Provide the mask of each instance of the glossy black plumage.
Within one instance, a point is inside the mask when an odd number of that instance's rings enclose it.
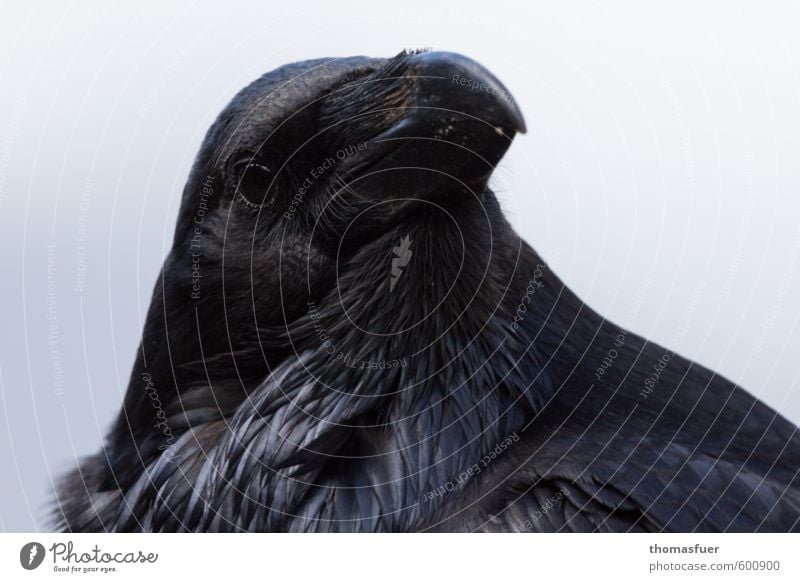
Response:
[[[57,492],[59,528],[74,531],[792,531],[800,529],[800,438],[794,425],[729,381],[600,317],[578,299],[508,224],[486,182],[517,131],[525,130],[519,109],[499,82],[473,61],[445,53],[420,53],[385,59],[354,58],[310,61],[280,68],[242,90],[209,130],[186,186],[172,248],[157,283],[123,409],[100,453],[82,463]],[[655,382],[651,373],[669,355]],[[613,348],[613,361],[596,374]]]

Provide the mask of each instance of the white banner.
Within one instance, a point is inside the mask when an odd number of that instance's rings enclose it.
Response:
[[[38,534],[0,534],[0,580],[169,580],[236,580],[255,575],[260,580],[303,580],[382,581],[437,580],[455,581],[570,580],[583,579],[625,581],[711,580],[732,579],[751,581],[800,580],[799,560],[800,536],[789,534],[422,534],[355,535],[351,534]]]

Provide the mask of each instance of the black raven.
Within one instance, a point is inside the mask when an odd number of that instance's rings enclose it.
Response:
[[[456,53],[404,52],[394,58],[319,59],[281,67],[243,88],[210,128],[185,186],[173,244],[158,279],[122,410],[100,452],[67,476],[56,494],[58,528],[69,531],[794,531],[800,529],[800,438],[794,425],[730,381],[599,316],[578,299],[508,224],[487,181],[517,132],[526,131],[520,109],[503,85],[482,66]]]

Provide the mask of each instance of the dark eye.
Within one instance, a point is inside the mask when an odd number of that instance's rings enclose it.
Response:
[[[243,174],[240,179],[237,190],[237,199],[242,202],[251,207],[261,207],[271,203],[272,197],[269,192],[273,179],[272,171],[267,166],[251,162],[247,166]]]

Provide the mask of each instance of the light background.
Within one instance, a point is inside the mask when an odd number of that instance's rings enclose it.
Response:
[[[403,48],[430,47],[461,52],[483,63],[509,87],[525,114],[530,132],[516,140],[493,182],[513,223],[572,289],[602,314],[731,378],[795,421],[800,422],[800,267],[800,113],[798,6],[791,2],[538,3],[470,2],[331,2],[98,2],[5,3],[0,10],[0,326],[0,531],[41,530],[53,478],[74,464],[76,456],[97,451],[124,393],[153,283],[171,238],[182,186],[205,130],[235,92],[257,76],[287,62],[323,56],[391,56]]]

